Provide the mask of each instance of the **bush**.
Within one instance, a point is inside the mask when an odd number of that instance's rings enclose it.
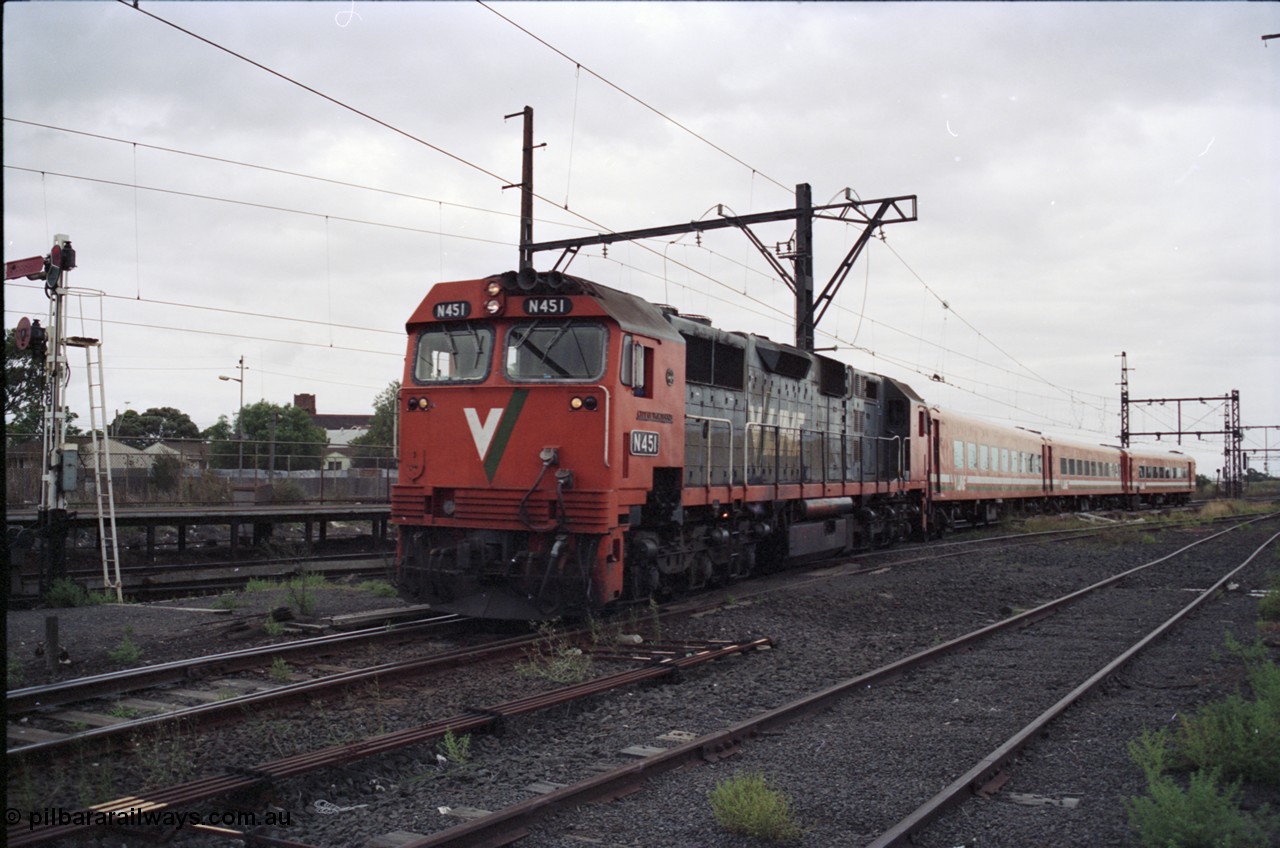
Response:
[[[1253,817],[1239,808],[1244,780],[1280,785],[1280,669],[1268,659],[1263,645],[1242,646],[1229,636],[1227,648],[1245,662],[1253,698],[1235,694],[1200,708],[1194,715],[1184,718],[1174,734],[1164,729],[1153,734],[1145,730],[1141,738],[1129,743],[1129,755],[1144,770],[1149,796],[1126,801],[1129,820],[1142,845],[1152,848],[1200,848],[1238,848],[1267,845],[1280,824],[1264,804]],[[1175,768],[1192,770],[1184,785],[1168,773]]]
[[[1259,600],[1257,609],[1259,618],[1264,621],[1271,622],[1280,621],[1280,579],[1273,576],[1271,582],[1271,586],[1263,597]]]
[[[1248,677],[1253,696],[1250,700],[1235,693],[1224,700],[1207,704],[1190,717],[1182,720],[1174,740],[1174,750],[1179,760],[1192,768],[1221,770],[1226,776],[1280,786],[1280,667],[1264,659],[1249,664]]]
[[[1247,848],[1270,845],[1265,827],[1240,810],[1241,789],[1239,781],[1220,789],[1218,771],[1197,771],[1190,776],[1188,788],[1184,790],[1170,777],[1162,775],[1148,782],[1149,797],[1130,799],[1126,805],[1131,825],[1137,832],[1140,843],[1148,848]]]
[[[108,603],[112,600],[110,595],[102,592],[89,591],[68,578],[61,578],[53,583],[42,599],[47,606],[60,608],[88,606]]]
[[[803,834],[792,813],[789,798],[771,787],[761,773],[738,773],[718,784],[708,795],[716,823],[730,832],[775,842],[789,842],[798,840]]]

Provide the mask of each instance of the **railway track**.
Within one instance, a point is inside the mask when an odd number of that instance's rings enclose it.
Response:
[[[859,739],[845,740],[844,749],[864,751],[855,785],[845,784],[842,763],[823,759],[813,765],[829,771],[829,779],[868,811],[902,811],[871,815],[871,846],[901,845],[944,810],[981,788],[996,789],[1002,767],[1062,712],[1222,590],[1230,580],[1280,537],[1273,535],[1245,559],[1199,579],[1203,587],[1189,603],[1183,590],[1169,591],[1166,565],[1237,529],[1229,528],[1169,554],[981,629],[843,681],[736,724],[657,753],[642,760],[480,818],[403,844],[402,848],[507,844],[528,833],[535,822],[552,812],[629,794],[649,779],[694,764],[718,761],[753,743],[770,744],[765,738],[821,713],[826,725],[845,728]],[[875,715],[910,710],[921,714],[922,727],[954,712],[947,681],[957,675],[985,677],[994,682],[986,704],[969,704],[964,722],[983,725],[982,712],[1012,712],[1010,692],[1038,692],[1021,710],[1028,720],[1003,721],[1009,728],[999,744],[943,778],[925,752],[948,743],[937,738],[894,739],[880,731]],[[920,798],[919,806],[903,810],[902,798],[878,797],[875,789],[880,768],[904,769],[919,765],[919,786],[946,784],[944,792]],[[1129,605],[1141,615],[1102,618],[1104,611],[1093,604],[1102,592],[1118,588],[1154,603]],[[1054,685],[1045,686],[1045,640],[1052,640],[1065,664],[1047,669]],[[1041,643],[1020,667],[1009,658],[1030,640]]]
[[[387,578],[390,553],[364,555],[342,554],[235,561],[183,562],[122,566],[123,593],[127,598],[137,601],[148,601],[240,590],[251,580],[282,580],[304,572],[321,574],[332,580],[348,578]],[[28,608],[39,602],[39,574],[25,574],[20,577],[18,589],[9,596],[10,608]],[[93,588],[101,586],[101,568],[70,569],[67,576],[75,583]]]
[[[95,815],[122,815],[141,807],[151,811],[187,806],[252,788],[438,739],[449,733],[467,733],[489,727],[515,717],[566,704],[612,690],[666,677],[714,660],[770,647],[769,639],[709,642],[698,646],[656,646],[654,653],[637,648],[628,656],[620,655],[613,658],[640,662],[640,667],[554,690],[468,711],[459,715],[343,745],[334,746],[260,764],[253,768],[176,785],[149,789],[70,814],[72,822],[37,825],[18,822],[7,829],[7,844],[13,846],[38,845],[76,836],[94,828]],[[192,829],[235,838],[247,838],[246,834],[197,825]],[[284,844],[288,842],[266,839],[258,844]]]
[[[250,684],[251,691],[246,692],[237,673],[263,668],[278,660],[322,657],[348,648],[395,640],[417,640],[454,634],[468,622],[457,615],[438,615],[431,618],[186,659],[7,691],[8,740],[19,743],[6,751],[10,764],[71,749],[83,751],[145,729],[179,721],[194,723],[236,713],[246,707],[310,695],[327,688],[407,671],[415,662],[391,663],[286,685]],[[134,710],[157,711],[152,715],[134,719],[110,714],[103,707],[107,700]],[[67,725],[63,730],[37,730],[18,723],[34,717]],[[205,701],[198,706],[184,706],[173,699]],[[444,665],[450,660],[440,656],[434,660]],[[521,645],[525,640],[507,640]]]
[[[669,760],[667,753],[653,756],[651,765],[648,758],[639,763],[629,765],[611,776],[607,773],[584,781],[582,789],[585,794],[579,796],[565,795],[564,798],[608,797],[630,791],[650,776],[659,774],[666,770],[663,763],[670,763],[669,768],[676,768],[684,762],[674,755]],[[747,721],[734,726],[739,736],[735,738],[734,734],[705,734],[694,740],[701,743],[692,747],[694,761],[713,761],[722,757],[731,755],[752,740],[772,733],[796,719],[790,717],[778,717],[773,719],[777,724],[764,724],[755,729],[746,729]],[[886,567],[881,564],[868,565],[847,562],[831,568],[819,569],[808,575],[791,575],[811,580],[819,580],[838,572],[845,574],[853,573],[854,565],[859,570],[878,570]],[[719,598],[709,599],[699,599],[695,603],[672,609],[671,614],[695,614],[721,602]],[[957,544],[961,549],[997,545],[1006,545],[1019,543],[1017,539],[988,539],[964,540]],[[913,566],[924,560],[915,553],[898,550],[899,555],[906,553],[909,561],[892,563],[893,568],[908,565]],[[1045,615],[1052,614],[1040,608],[1025,613],[1026,619],[1021,621],[1022,626],[1039,619],[1034,614]],[[807,708],[810,713],[828,708],[832,704],[841,700],[841,696],[833,696],[834,700]],[[545,814],[545,808],[538,813],[531,810],[539,809],[538,798],[528,804],[531,809],[530,815],[534,817]],[[749,584],[739,584],[733,588],[736,595],[746,598],[746,593],[739,591]],[[952,555],[953,551],[939,551],[928,556],[932,557]],[[908,673],[905,668],[889,672],[889,677]],[[515,830],[528,828],[528,818],[525,823],[514,825]],[[763,594],[775,590],[762,586],[760,590]],[[457,725],[455,732],[466,732],[463,725]],[[960,650],[949,643],[944,648],[951,650]],[[270,839],[261,840],[261,844],[273,844]],[[581,800],[567,800],[568,804],[581,803]],[[856,690],[866,683],[858,683],[852,687]],[[463,841],[455,844],[482,844]],[[1129,573],[1128,579],[1133,580],[1136,575]],[[1101,591],[1099,587],[1089,587],[1095,591]],[[805,711],[801,710],[797,715],[803,715]],[[438,844],[454,844],[446,841]],[[879,684],[873,684],[878,690]],[[778,709],[769,712],[778,713]],[[496,820],[491,824],[496,827]]]

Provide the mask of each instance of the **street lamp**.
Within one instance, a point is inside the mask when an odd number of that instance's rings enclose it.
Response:
[[[239,412],[237,420],[237,440],[239,444],[239,454],[237,483],[243,472],[243,419],[244,397],[244,371],[246,367],[243,356],[241,354],[238,367],[240,374],[238,378],[225,375],[219,375],[219,381],[233,381],[240,384],[240,397]]]

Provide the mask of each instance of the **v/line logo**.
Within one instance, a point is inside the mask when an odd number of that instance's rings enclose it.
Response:
[[[487,479],[491,482],[495,475],[515,425],[528,394],[528,389],[515,389],[512,394],[510,401],[506,407],[489,407],[482,420],[478,408],[468,407],[463,410],[465,418],[479,457],[483,464]]]

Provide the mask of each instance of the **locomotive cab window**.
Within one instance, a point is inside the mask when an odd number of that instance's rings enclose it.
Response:
[[[596,322],[550,321],[534,321],[513,326],[507,334],[504,362],[506,376],[513,381],[552,380],[596,380],[603,374],[607,334],[603,325]]]
[[[478,382],[484,380],[489,371],[494,335],[492,327],[463,324],[434,325],[424,330],[418,337],[414,371],[414,379],[420,383],[461,382]]]

